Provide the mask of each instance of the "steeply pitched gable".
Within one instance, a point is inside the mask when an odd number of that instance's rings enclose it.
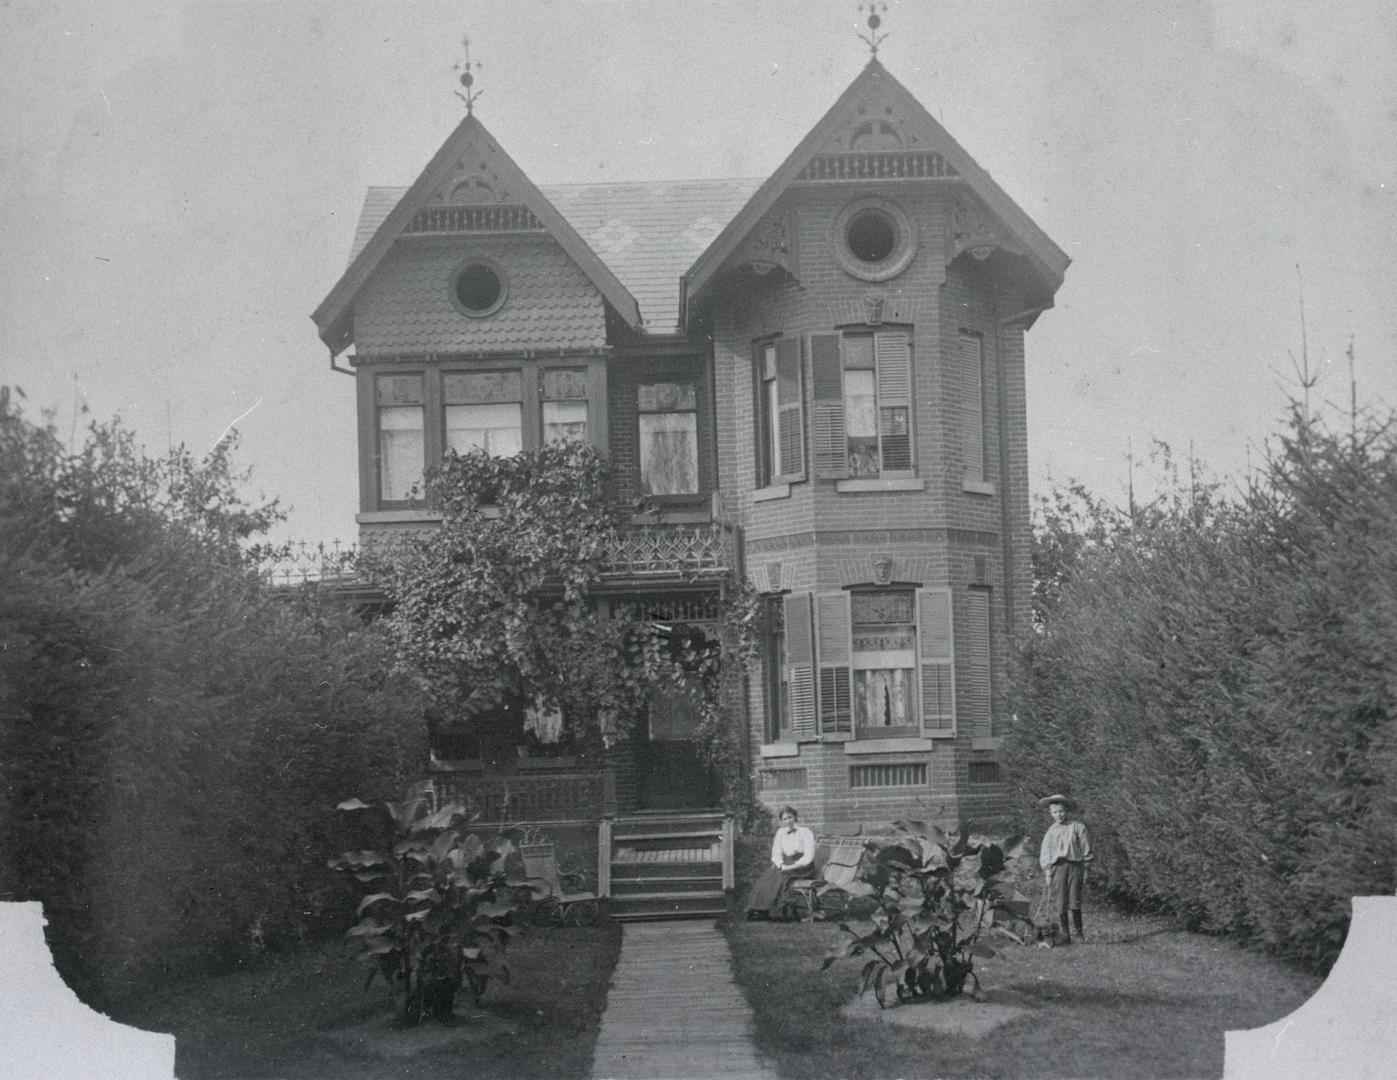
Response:
[[[953,207],[953,247],[972,250],[995,245],[1025,258],[1044,303],[1050,303],[1070,261],[1066,254],[1038,227],[910,93],[874,58],[775,172],[765,182],[686,273],[680,289],[685,307],[699,296],[791,185],[801,180],[867,179],[902,178],[879,172],[871,160],[877,151],[905,155],[894,165],[911,170],[907,175],[935,177],[969,190]]]
[[[322,339],[335,354],[343,350],[354,340],[353,313],[356,297],[391,250],[397,238],[409,230],[420,212],[433,206],[472,208],[489,207],[488,213],[512,213],[526,225],[542,229],[560,245],[621,319],[636,330],[642,325],[637,301],[589,246],[505,152],[476,117],[468,114],[443,144],[426,168],[358,250],[347,269],[312,315]]]

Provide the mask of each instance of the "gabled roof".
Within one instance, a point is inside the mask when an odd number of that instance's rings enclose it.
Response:
[[[490,172],[501,179],[515,202],[524,205],[573,260],[621,318],[635,330],[642,326],[637,302],[606,265],[506,153],[473,114],[468,114],[449,136],[420,175],[391,208],[359,248],[342,276],[312,315],[323,341],[337,354],[353,340],[353,308],[356,297],[417,213],[458,169],[458,160],[469,147],[482,143]]]
[[[883,92],[908,117],[929,148],[937,152],[1014,238],[1038,277],[1048,300],[1060,285],[1070,259],[995,182],[917,100],[874,58],[775,172],[758,188],[749,201],[685,274],[681,290],[681,306],[700,294],[766,213],[809,164],[826,149],[832,137],[856,121],[860,105],[873,94]]]
[[[678,331],[680,275],[700,255],[760,186],[758,178],[587,184],[541,185],[539,189],[637,301],[645,329],[651,334],[666,334]],[[350,256],[352,263],[409,189],[375,187],[368,189]]]

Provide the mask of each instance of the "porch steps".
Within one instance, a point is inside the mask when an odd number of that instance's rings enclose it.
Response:
[[[727,911],[725,886],[729,878],[731,826],[721,813],[674,811],[617,818],[607,822],[605,855],[608,867],[608,911],[614,919],[627,921],[717,917]]]

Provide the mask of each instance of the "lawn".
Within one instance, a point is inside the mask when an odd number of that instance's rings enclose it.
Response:
[[[1123,1078],[1221,1077],[1225,1030],[1261,1026],[1288,1014],[1310,996],[1322,981],[1220,939],[1187,932],[1164,919],[1128,916],[1097,905],[1086,910],[1087,944],[1051,949],[1007,943],[993,959],[977,959],[976,968],[989,1002],[1020,1007],[1025,1012],[981,1038],[943,1034],[883,1022],[869,996],[869,1010],[855,1017],[844,1016],[843,1007],[855,998],[859,961],[839,961],[822,973],[821,962],[830,945],[843,936],[832,923],[731,923],[726,927],[737,976],[756,1012],[758,1049],[768,1055],[781,1076],[800,1080],[907,1077],[984,1078]],[[973,1009],[973,1003],[917,1003],[900,1009]]]
[[[428,1021],[411,1030],[391,1021],[391,1002],[380,980],[364,990],[365,969],[347,959],[337,944],[313,948],[241,973],[179,980],[117,1014],[123,1022],[176,1035],[176,1074],[183,1080],[251,1080],[255,1078],[296,1077],[300,1080],[457,1080],[460,1076],[586,1078],[609,982],[620,947],[620,926],[605,920],[593,928],[524,929],[510,947],[511,983],[503,986],[492,983],[476,1007],[464,992],[450,1026]]]

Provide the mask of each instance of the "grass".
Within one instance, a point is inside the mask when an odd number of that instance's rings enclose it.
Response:
[[[845,936],[831,923],[730,923],[726,931],[733,950],[736,975],[756,1013],[757,1043],[783,1077],[817,1080],[824,1078],[942,1077],[949,1078],[1124,1078],[1221,1077],[1225,1030],[1258,1027],[1290,1013],[1313,993],[1322,980],[1219,939],[1186,932],[1164,919],[1129,916],[1102,906],[1086,910],[1087,944],[1052,950],[1006,943],[994,959],[976,959],[976,970],[989,997],[1023,1007],[1029,1011],[980,1039],[941,1034],[844,1016],[841,1008],[855,997],[858,961],[839,961],[822,973],[821,962],[830,945]],[[900,1008],[962,1008],[934,1003],[917,1003]]]
[[[182,979],[119,1012],[117,1020],[176,1036],[176,1074],[183,1080],[245,1080],[293,1076],[307,1080],[444,1080],[461,1076],[578,1078],[587,1077],[609,981],[620,949],[620,926],[605,920],[594,928],[524,929],[509,948],[511,983],[490,985],[477,1007],[463,991],[450,1026],[427,1021],[414,1030],[400,1027],[391,1021],[391,1000],[379,979],[365,991],[365,969],[347,959],[336,944],[313,948],[237,974]]]

